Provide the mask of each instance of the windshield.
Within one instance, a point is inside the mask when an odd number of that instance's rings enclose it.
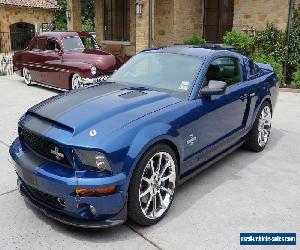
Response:
[[[64,50],[71,50],[84,49],[84,46],[80,38],[78,37],[71,37],[63,39],[63,42]]]
[[[163,90],[178,97],[188,97],[196,77],[203,59],[189,56],[165,53],[157,53],[145,52],[137,55],[131,59],[107,80],[107,81],[123,83],[129,85],[140,86],[148,88]]]

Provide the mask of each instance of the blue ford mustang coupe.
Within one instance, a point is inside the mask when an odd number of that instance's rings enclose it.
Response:
[[[14,162],[20,191],[28,201],[48,216],[64,223],[82,227],[106,227],[124,223],[127,217],[141,225],[153,225],[164,217],[171,205],[178,185],[242,145],[256,152],[263,150],[267,143],[270,134],[272,114],[277,100],[279,83],[270,65],[254,63],[244,56],[229,50],[204,48],[189,46],[172,46],[163,48],[145,50],[133,58],[99,86],[94,86],[64,93],[44,101],[28,110],[19,121],[18,128],[19,136],[10,147],[10,154]]]

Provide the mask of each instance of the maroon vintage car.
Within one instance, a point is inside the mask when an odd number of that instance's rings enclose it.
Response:
[[[35,82],[56,88],[63,89],[75,89],[85,85],[100,82],[106,80],[115,70],[119,68],[122,64],[118,58],[111,54],[100,49],[95,39],[89,33],[83,32],[48,32],[35,36],[24,51],[20,51],[15,53],[13,58],[14,70],[23,77],[27,85],[29,85]]]

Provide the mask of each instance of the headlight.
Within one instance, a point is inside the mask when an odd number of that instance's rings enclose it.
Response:
[[[95,74],[96,76],[97,70],[95,66],[92,66],[91,69],[91,73],[94,77]]]
[[[88,170],[101,172],[106,171],[112,172],[112,170],[107,159],[106,159],[105,155],[99,152],[95,151],[89,151],[85,150],[75,149],[75,152],[76,154],[79,158],[83,165],[85,165],[87,169]]]

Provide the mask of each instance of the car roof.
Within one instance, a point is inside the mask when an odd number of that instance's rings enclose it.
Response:
[[[239,54],[232,50],[232,47],[221,46],[221,47],[212,46],[184,45],[172,45],[174,46],[169,46],[156,48],[152,48],[144,50],[143,51],[143,52],[162,53],[168,53],[185,55],[197,57],[201,58],[209,56],[213,56],[215,54],[219,54],[223,52],[235,54]]]
[[[87,32],[77,32],[72,31],[68,32],[44,32],[39,34],[38,37],[50,37],[54,38],[61,39],[68,37],[77,36],[92,36]]]

